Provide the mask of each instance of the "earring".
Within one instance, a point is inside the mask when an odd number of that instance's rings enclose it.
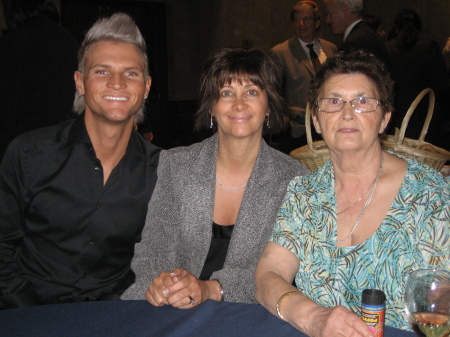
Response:
[[[269,120],[269,116],[267,116],[266,123],[267,129],[270,129]]]
[[[210,129],[214,128],[213,127],[213,117],[211,114],[210,125]]]
[[[380,133],[380,134],[384,132],[384,128],[381,128]]]

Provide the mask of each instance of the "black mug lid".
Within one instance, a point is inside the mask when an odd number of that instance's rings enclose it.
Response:
[[[376,289],[364,289],[362,293],[362,303],[373,305],[380,305],[385,303],[386,297],[383,291]]]

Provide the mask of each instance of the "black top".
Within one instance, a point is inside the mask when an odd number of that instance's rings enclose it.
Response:
[[[59,125],[25,133],[11,142],[0,168],[0,309],[3,302],[6,307],[45,303],[96,300],[118,297],[135,279],[130,265],[134,252],[134,245],[139,239],[145,220],[148,203],[156,181],[156,170],[160,149],[144,140],[135,130],[131,135],[126,154],[112,171],[108,180],[104,186],[102,166],[96,156],[85,126],[82,115],[78,119],[64,122]]]
[[[226,258],[229,245],[234,227],[234,225],[225,226],[219,225],[213,222],[212,229],[212,237],[210,247],[201,273],[199,279],[202,280],[209,280],[213,272],[217,271],[222,269]]]

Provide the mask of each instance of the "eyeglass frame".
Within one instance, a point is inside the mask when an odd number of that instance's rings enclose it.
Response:
[[[344,109],[345,103],[349,103],[353,110],[357,113],[367,113],[376,111],[379,106],[383,106],[383,101],[379,100],[375,98],[371,97],[360,96],[355,98],[351,100],[344,101],[343,99],[336,97],[332,97],[328,98],[326,97],[319,99],[315,101],[315,105],[316,105],[318,110],[325,113],[336,113],[341,111]],[[342,105],[340,109],[336,111],[331,112],[325,111],[320,109],[319,105],[319,101],[320,101],[325,99],[336,99],[342,102]],[[376,100],[377,104],[374,110],[367,111],[363,111],[359,110],[354,107],[353,101],[357,100],[361,100],[362,98],[367,99],[371,99]]]

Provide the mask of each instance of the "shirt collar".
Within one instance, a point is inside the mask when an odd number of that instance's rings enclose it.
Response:
[[[309,54],[309,48],[306,46],[309,44],[313,44],[315,50],[318,46],[318,48],[321,49],[321,47],[320,43],[316,37],[312,42],[306,42],[298,38],[298,40],[300,43],[303,49],[308,56]]]
[[[84,113],[79,116],[75,120],[70,129],[66,144],[67,147],[73,146],[77,144],[87,144],[91,146],[93,145],[88,134],[84,120]],[[137,131],[133,130],[131,134],[130,140],[128,144],[126,152],[135,152],[143,154],[144,150],[141,143],[139,139],[140,136]]]
[[[358,24],[358,23],[364,21],[361,19],[359,19],[355,21],[348,27],[347,28],[344,34],[344,38],[343,41],[345,41],[348,36],[353,28]]]
[[[84,113],[80,115],[79,115],[74,122],[71,127],[69,133],[66,143],[66,146],[69,147],[77,144],[81,144],[83,143],[87,144],[91,144],[91,141],[87,132],[87,130],[84,121]]]

